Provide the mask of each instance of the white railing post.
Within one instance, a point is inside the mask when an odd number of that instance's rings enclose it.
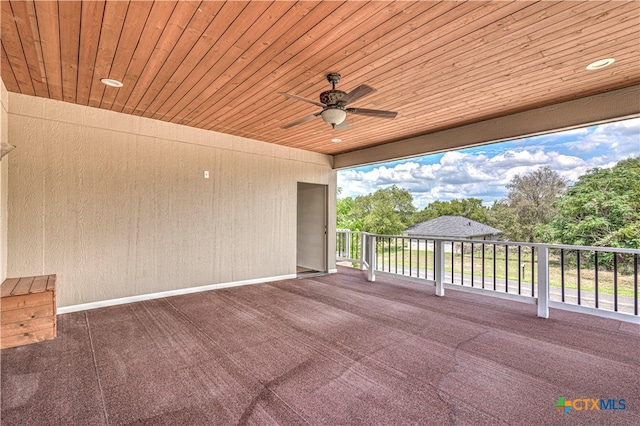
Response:
[[[538,263],[537,267],[538,281],[538,286],[537,313],[538,317],[547,318],[549,317],[549,248],[545,246],[538,246]]]
[[[370,234],[368,239],[369,257],[368,281],[372,282],[375,281],[375,272],[377,256],[376,251],[376,237]]]
[[[434,240],[434,252],[435,268],[434,275],[436,283],[436,296],[444,296],[444,278],[445,280],[444,268],[445,264],[444,259],[444,245],[442,240]]]
[[[361,232],[360,257],[360,269],[364,271],[367,263],[366,260],[366,256],[367,250],[366,252],[367,242],[367,235],[365,232]]]

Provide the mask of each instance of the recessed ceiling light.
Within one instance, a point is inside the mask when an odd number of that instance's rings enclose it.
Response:
[[[118,88],[123,87],[123,83],[114,79],[104,78],[100,80],[102,83],[110,87],[113,87]]]
[[[337,143],[342,141],[342,140],[338,138],[334,138],[330,140],[332,141],[330,142]]]
[[[586,66],[587,71],[588,70],[598,70],[608,66],[614,63],[616,59],[612,58],[605,58],[607,59],[603,59],[593,62]]]

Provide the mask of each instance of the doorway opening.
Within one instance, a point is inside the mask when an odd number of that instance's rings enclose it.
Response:
[[[328,185],[314,184],[298,182],[297,193],[297,247],[296,272],[298,277],[308,277],[314,275],[324,274],[328,272],[327,235],[328,209]]]

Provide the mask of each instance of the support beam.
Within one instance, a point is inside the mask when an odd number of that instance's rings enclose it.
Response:
[[[555,104],[501,117],[372,147],[340,154],[334,156],[334,170],[446,151],[533,136],[640,116],[640,84],[629,87],[600,94]]]

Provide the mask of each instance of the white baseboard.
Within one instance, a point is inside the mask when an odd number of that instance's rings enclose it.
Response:
[[[63,314],[106,307],[148,300],[213,290],[248,285],[257,284],[292,279],[296,279],[296,274],[291,274],[279,276],[239,281],[215,284],[167,291],[126,297],[122,298],[106,300],[57,308],[57,314]]]

